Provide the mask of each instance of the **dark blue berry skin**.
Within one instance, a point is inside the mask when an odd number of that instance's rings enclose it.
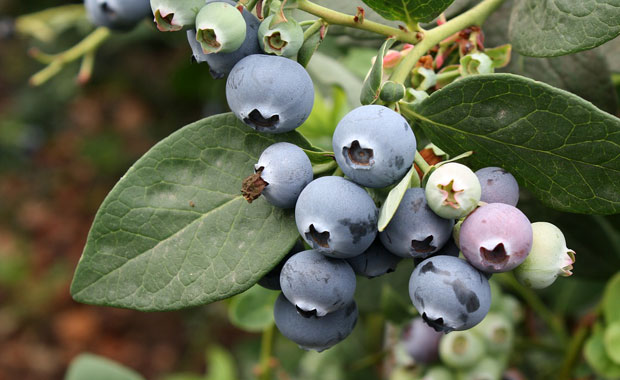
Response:
[[[354,271],[345,260],[329,258],[314,250],[306,250],[293,255],[283,266],[280,277],[280,285],[283,293],[290,302],[295,305],[299,313],[306,317],[311,316],[322,317],[339,309],[351,303],[355,292],[356,282]]]
[[[428,364],[438,360],[439,355],[438,352],[440,339],[444,334],[436,331],[425,323],[422,317],[417,317],[405,326],[401,340],[405,349],[414,360],[417,363]]]
[[[427,324],[436,330],[446,333],[456,330],[466,330],[478,324],[486,315],[490,309],[491,297],[490,285],[486,277],[479,271],[464,260],[450,256],[435,256],[425,260],[413,270],[409,284],[409,293],[414,305]]]
[[[405,258],[425,258],[439,251],[452,235],[453,220],[441,218],[431,210],[426,201],[424,188],[410,188],[406,192],[394,216],[386,228],[379,235],[384,246],[392,253]]]
[[[517,205],[519,198],[519,187],[517,182],[513,175],[501,168],[497,167],[486,167],[475,172],[481,185],[481,201],[488,203],[504,203],[513,206]]]
[[[386,107],[377,105],[365,105],[357,108],[345,115],[334,132],[332,141],[335,157],[339,166],[348,178],[365,187],[378,188],[389,186],[397,182],[405,175],[412,165],[416,149],[416,139],[407,121],[398,113]]]
[[[269,146],[261,155],[255,167],[255,171],[261,171],[261,178],[269,184],[262,190],[262,194],[268,202],[277,207],[284,208],[293,208],[303,188],[312,181],[313,177],[312,165],[308,157],[304,151],[296,145],[285,142],[280,142]]]
[[[395,271],[398,264],[402,259],[402,258],[392,254],[382,245],[381,241],[377,238],[368,249],[361,254],[352,258],[346,260],[351,266],[357,275],[364,276],[368,278],[373,278]]]
[[[94,25],[107,27],[113,30],[125,31],[131,29],[143,19],[153,14],[152,13],[149,0],[85,0],[84,2],[88,17]]]
[[[300,234],[310,246],[325,255],[337,258],[351,258],[364,252],[373,242],[377,233],[377,227],[378,211],[372,199],[365,190],[354,183],[341,177],[334,176],[320,177],[313,181],[303,190],[298,199],[295,209],[295,218],[298,230]]]
[[[306,318],[298,314],[294,305],[292,304],[281,294],[276,300],[274,308],[274,315],[275,323],[278,329],[283,335],[297,344],[303,349],[308,350],[324,351],[343,340],[353,331],[358,317],[358,310],[354,301],[348,305],[338,310],[323,317],[319,318],[314,317]]]
[[[285,257],[269,272],[262,278],[258,282],[259,285],[265,288],[272,290],[281,290],[280,281],[280,277],[282,269],[287,260],[295,254],[306,249],[301,241],[297,241],[293,247]]]
[[[228,77],[226,85],[226,96],[230,109],[240,120],[257,131],[265,133],[283,133],[293,130],[301,125],[308,117],[312,110],[314,102],[314,89],[312,81],[306,70],[297,62],[287,58],[276,56],[254,54],[244,58],[235,65]]]
[[[205,54],[200,44],[196,39],[196,34],[195,30],[191,29],[187,31],[187,38],[193,54],[193,60],[199,63],[205,62],[209,65],[210,73],[214,79],[221,79],[228,75],[235,65],[242,59],[250,55],[262,53],[257,37],[257,32],[261,22],[250,12],[244,9],[242,14],[246,23],[246,37],[240,48],[235,51],[228,53]],[[234,6],[236,3],[232,1],[224,1]]]

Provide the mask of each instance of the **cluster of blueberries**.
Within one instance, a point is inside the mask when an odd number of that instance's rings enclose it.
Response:
[[[378,231],[379,210],[365,188],[385,188],[397,184],[412,167],[418,145],[410,125],[399,113],[381,105],[365,105],[351,111],[339,122],[333,135],[333,156],[344,176],[324,176],[314,179],[311,161],[302,149],[292,144],[283,142],[272,145],[263,152],[255,166],[255,174],[244,182],[244,195],[250,202],[262,194],[269,203],[281,208],[294,208],[298,231],[309,248],[298,246],[260,284],[283,291],[275,305],[275,322],[281,333],[305,349],[324,350],[344,339],[354,328],[358,313],[353,297],[356,285],[355,274],[372,278],[393,271],[401,259],[413,259],[417,264],[409,283],[409,296],[425,323],[440,333],[470,329],[482,321],[490,310],[491,292],[488,279],[492,274],[513,270],[520,282],[535,289],[549,286],[557,277],[571,274],[574,252],[568,249],[561,231],[549,223],[533,223],[516,207],[519,197],[518,183],[511,174],[500,168],[490,167],[474,172],[465,165],[449,162],[435,165],[424,178],[425,187],[408,189],[386,229]],[[228,0],[86,0],[87,10],[96,24],[122,29],[151,13],[161,31],[176,31],[195,24],[187,33],[195,61],[208,63],[212,74],[219,79],[227,76],[226,96],[230,109],[244,123],[261,133],[284,133],[299,127],[311,114],[314,98],[313,82],[303,66],[293,60],[303,41],[303,29],[290,17],[282,19],[276,11],[261,23],[252,13]]]

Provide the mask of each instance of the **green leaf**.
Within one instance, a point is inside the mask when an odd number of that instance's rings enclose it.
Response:
[[[515,3],[510,19],[509,36],[515,50],[524,55],[540,57],[547,57],[558,56],[594,48],[614,38],[620,34],[620,0],[522,0]]]
[[[276,142],[287,141],[309,149],[309,144],[296,132],[274,135],[257,133],[239,121],[231,113],[211,117],[186,126],[160,142],[135,163],[110,192],[97,213],[71,286],[71,293],[77,302],[128,308],[146,311],[179,309],[224,299],[248,289],[283,258],[298,237],[292,211],[275,208],[261,198],[249,205],[240,194],[241,181],[253,172],[253,166],[264,149]]]
[[[606,351],[607,355],[611,358],[614,363],[620,365],[620,321],[617,321],[607,326],[604,332],[604,344]]]
[[[382,231],[385,229],[396,212],[399,205],[407,190],[410,188],[411,180],[414,175],[417,177],[417,173],[413,165],[411,168],[403,178],[389,193],[380,210],[378,224],[378,231]]]
[[[543,58],[525,57],[513,51],[509,64],[502,71],[508,72],[528,77],[568,91],[582,98],[591,102],[608,113],[616,114],[618,107],[616,91],[612,82],[610,70],[615,62],[620,62],[617,58],[620,51],[619,49],[615,55],[613,49],[614,43],[620,47],[620,40],[618,38],[596,49],[554,58]],[[513,1],[508,0],[484,23],[485,43],[489,46],[495,46],[508,42],[508,26],[506,20],[509,16],[512,9]],[[606,64],[605,54],[610,54],[610,58]],[[485,53],[489,54],[489,49],[485,49]]]
[[[204,380],[236,380],[239,378],[237,371],[234,357],[226,350],[221,347],[213,345],[207,351],[208,374]]]
[[[501,166],[513,174],[521,185],[527,188],[546,205],[557,210],[579,213],[612,214],[620,211],[620,119],[601,111],[589,103],[572,94],[526,78],[508,74],[492,74],[464,78],[434,93],[417,107],[415,111],[403,107],[408,117],[419,120],[421,127],[429,138],[452,155],[459,152],[472,150],[476,153],[469,159],[475,167],[492,166]]]
[[[603,309],[603,313],[606,323],[609,324],[620,321],[620,273],[618,273],[613,277],[612,277],[606,286],[602,302]]]
[[[230,321],[237,327],[246,331],[253,332],[261,332],[273,323],[273,309],[275,301],[279,293],[271,290],[266,289],[259,285],[256,285],[246,291],[233,297],[230,303],[228,311]]]
[[[326,173],[326,172],[335,170],[337,168],[337,164],[335,160],[333,152],[321,152],[308,150],[304,149],[304,151],[309,158],[311,162],[313,170],[313,174],[316,175]]]
[[[86,379],[91,380],[141,380],[145,379],[140,374],[113,361],[102,357],[90,354],[81,354],[72,361],[65,376],[65,380],[82,380]]]
[[[612,361],[606,353],[603,340],[603,332],[600,326],[595,326],[595,330],[585,343],[584,351],[584,355],[587,361],[600,376],[611,378],[620,378],[620,366]]]
[[[399,1],[387,0],[362,0],[371,8],[385,18],[389,20],[398,20],[410,25],[416,22],[430,22],[442,13],[454,0],[403,0]]]
[[[379,50],[374,63],[367,77],[364,82],[360,95],[360,101],[362,105],[374,104],[379,98],[383,76],[383,59],[392,45],[397,41],[393,38],[388,38],[383,44]]]
[[[382,288],[380,303],[383,314],[387,320],[397,324],[402,324],[411,320],[416,315],[416,311],[411,302],[410,298],[406,292],[398,291],[391,286],[388,282],[384,282]]]
[[[323,40],[328,28],[327,29],[327,25],[324,29],[323,33],[321,33],[321,28],[306,38],[305,39],[297,55],[297,60],[302,66],[306,67],[310,61],[314,53],[316,52]]]

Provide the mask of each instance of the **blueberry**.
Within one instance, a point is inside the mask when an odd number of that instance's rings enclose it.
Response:
[[[275,15],[271,15],[264,20],[258,30],[258,38],[261,48],[267,53],[274,54],[286,57],[292,57],[296,56],[304,41],[304,31],[297,21],[290,17],[284,22],[273,25]]]
[[[244,41],[246,36],[246,23],[242,14],[235,6],[227,3],[221,1],[208,3],[201,8],[196,17],[196,39],[200,44],[204,53],[208,54],[213,53],[229,53],[235,51],[240,48]]]
[[[458,219],[464,217],[476,208],[480,199],[481,191],[481,186],[476,176],[469,168],[464,165],[452,162],[442,165],[431,173],[428,179],[425,189],[427,201],[430,207],[435,213],[444,218],[451,219]]]
[[[461,369],[474,366],[478,361],[482,359],[485,353],[485,346],[483,341],[479,335],[471,331],[456,331],[452,333],[444,335],[441,339],[439,346],[439,355],[443,363],[455,369]]]
[[[235,65],[227,80],[226,87],[226,95],[229,107],[236,116],[245,123],[259,132],[272,133],[281,133],[290,131],[300,126],[308,117],[311,113],[314,101],[314,92],[312,80],[307,72],[298,62],[282,57],[256,54],[245,57]]]
[[[531,288],[540,289],[548,287],[560,276],[566,277],[572,275],[572,271],[575,260],[575,252],[567,248],[565,239],[560,229],[551,223],[543,222],[538,222],[531,225],[533,233],[533,244],[530,252],[526,259],[516,268],[514,273],[519,282]]]
[[[209,66],[210,72],[213,78],[218,79],[224,78],[240,60],[249,55],[258,54],[262,52],[258,43],[257,36],[257,32],[260,22],[252,13],[244,9],[242,15],[246,23],[246,36],[240,48],[230,53],[219,53],[205,54],[200,44],[196,39],[196,31],[191,29],[187,31],[187,35],[188,41],[193,53],[193,59],[199,63],[206,62]],[[234,1],[225,1],[228,3],[234,5]]]
[[[297,241],[293,247],[281,261],[269,272],[258,281],[258,284],[263,287],[272,290],[281,290],[280,281],[280,277],[282,269],[287,260],[295,254],[305,250],[303,243]]]
[[[514,338],[514,328],[510,319],[501,313],[493,312],[489,312],[485,318],[476,326],[472,329],[485,340],[489,352],[493,355],[506,354],[511,350]]]
[[[500,380],[498,379],[506,380],[502,376],[504,365],[503,360],[491,357],[484,357],[475,363],[473,367],[467,369],[460,374],[459,380]]]
[[[427,323],[436,330],[446,332],[469,329],[479,323],[489,311],[491,300],[491,294],[488,280],[483,274],[464,260],[450,256],[436,256],[427,259],[415,268],[411,276],[409,284],[409,293],[415,307]]]
[[[357,321],[358,315],[358,310],[354,301],[345,307],[340,309],[321,318],[310,317],[306,318],[298,314],[294,305],[292,304],[281,294],[276,300],[274,308],[274,317],[276,326],[283,335],[297,344],[303,349],[309,350],[311,349],[320,352],[329,348],[346,338],[353,330]]]
[[[185,26],[190,26],[195,24],[196,17],[198,12],[205,4],[205,0],[151,0],[150,3],[152,11],[154,16],[154,20],[159,30],[164,32],[181,30]]]
[[[295,219],[299,233],[311,247],[326,255],[338,258],[349,258],[360,254],[370,247],[377,234],[377,227],[378,211],[372,199],[365,190],[352,182],[340,177],[329,176],[319,178],[313,181],[303,190],[298,199],[295,209]]]
[[[532,228],[529,220],[521,211],[514,207],[503,203],[491,203],[478,208],[465,219],[460,229],[459,236],[460,247],[466,259],[474,266],[483,271],[490,273],[505,272],[513,269],[523,262],[528,255],[532,247]]]
[[[425,373],[421,380],[452,380],[456,379],[452,372],[447,368],[443,366],[435,366],[428,369]],[[411,379],[406,379],[409,380]]]
[[[246,188],[246,181],[242,191],[247,200],[251,202],[262,194],[269,203],[280,208],[293,208],[303,188],[312,181],[313,177],[312,165],[308,157],[301,148],[287,142],[280,142],[269,146],[261,155],[255,167],[255,175],[250,177],[251,189]],[[256,181],[261,181],[260,186],[256,187]]]
[[[421,317],[417,317],[405,326],[401,340],[407,353],[418,363],[428,364],[438,360],[439,341],[444,334],[436,331],[425,323]]]
[[[394,271],[402,258],[394,255],[385,248],[378,238],[377,238],[368,249],[361,254],[347,260],[357,275],[364,276],[368,278],[374,278]]]
[[[405,258],[425,258],[441,249],[450,238],[454,221],[440,217],[431,210],[426,201],[425,192],[422,188],[410,188],[406,192],[397,210],[389,224],[379,235],[385,247],[392,253]]]
[[[356,286],[355,272],[346,261],[327,257],[314,250],[306,250],[293,255],[283,266],[280,277],[280,283],[282,291],[288,300],[295,305],[299,313],[305,317],[312,316],[322,317],[347,305],[352,302]]]
[[[517,182],[513,175],[501,168],[497,167],[486,167],[475,172],[481,186],[481,201],[488,203],[504,203],[513,206],[517,205],[519,198],[519,187]]]
[[[151,9],[149,0],[85,0],[84,3],[88,17],[94,25],[107,27],[113,30],[125,31],[131,29],[143,19],[151,15]]]
[[[365,105],[357,108],[345,115],[338,124],[334,132],[332,143],[337,163],[345,174],[355,182],[363,186],[374,188],[386,187],[397,182],[405,175],[412,165],[416,150],[416,139],[406,120],[399,114],[386,107],[377,105]]]

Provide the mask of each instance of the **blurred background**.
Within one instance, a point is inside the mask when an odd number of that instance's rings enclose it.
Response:
[[[184,33],[158,33],[152,24],[146,21],[128,34],[116,34],[99,49],[91,82],[81,86],[76,80],[79,63],[71,64],[49,82],[37,88],[27,85],[30,76],[44,67],[27,55],[33,46],[50,53],[70,48],[91,30],[87,22],[68,29],[48,44],[20,37],[0,39],[0,379],[62,379],[70,361],[81,352],[100,354],[134,369],[149,379],[195,379],[219,369],[231,377],[217,379],[252,378],[259,355],[261,334],[245,331],[243,321],[231,324],[229,301],[179,312],[149,313],[76,304],[69,295],[69,286],[98,205],[130,165],[158,141],[183,126],[211,114],[227,112],[223,81],[213,81],[205,65],[192,64]],[[385,339],[396,339],[383,329],[385,320],[396,322],[410,318],[405,284],[412,267],[403,264],[391,280],[361,281],[356,298],[364,315],[351,338],[323,355],[306,354],[287,341],[277,337],[274,352],[279,379],[378,379]],[[536,293],[570,332],[596,308],[607,280],[620,269],[620,218],[561,214],[543,207],[525,192],[519,207],[534,221],[551,221],[563,230],[570,248],[578,252],[574,277],[557,281],[550,289]],[[331,132],[341,116],[356,105],[361,82],[381,41],[351,42],[344,37],[327,39],[309,69],[319,90],[314,113],[301,130],[317,145],[329,148]],[[549,374],[563,358],[562,347],[555,347],[528,302],[523,302],[525,321],[518,326],[520,337],[510,364],[531,377]],[[566,69],[544,75],[546,62],[519,60],[509,69],[542,80],[561,80],[565,87],[617,115],[618,80],[575,85],[574,67],[565,62],[550,65]],[[56,0],[0,0],[0,20],[72,2]],[[589,60],[590,70],[602,65],[611,79],[605,58],[598,61]],[[577,369],[588,379],[592,370],[581,360]],[[490,45],[504,43],[501,32],[495,29]],[[519,291],[504,285],[504,291],[527,301]]]

